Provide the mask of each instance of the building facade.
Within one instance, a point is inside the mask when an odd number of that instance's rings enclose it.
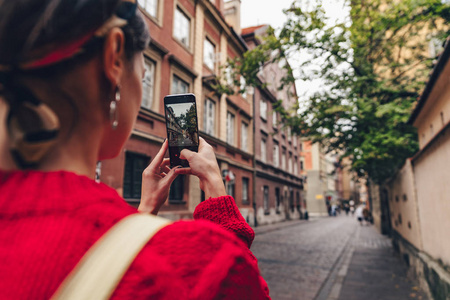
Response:
[[[419,140],[419,151],[411,158],[406,161],[404,165],[385,185],[380,188],[380,201],[387,202],[389,209],[389,220],[392,225],[393,243],[415,275],[419,278],[422,288],[428,291],[432,299],[447,299],[450,294],[450,240],[447,235],[450,228],[450,203],[449,199],[450,189],[448,182],[450,175],[450,88],[449,82],[450,74],[450,45],[447,39],[447,44],[437,63],[420,99],[409,121],[417,128]]]
[[[265,65],[258,75],[262,85],[254,90],[254,133],[255,157],[254,161],[255,175],[255,200],[256,220],[257,224],[266,224],[288,219],[299,219],[302,214],[302,208],[304,201],[302,200],[303,182],[300,170],[299,138],[292,134],[292,130],[283,126],[279,114],[273,109],[273,105],[277,100],[282,100],[283,106],[287,109],[291,108],[297,99],[297,93],[294,85],[278,90],[280,79],[285,75],[282,63],[288,63],[284,61],[280,63],[270,63]],[[268,28],[267,24],[243,29],[242,35],[251,50],[260,43],[259,36],[263,36]]]
[[[301,155],[304,162],[303,164],[303,173],[306,174],[307,187],[306,196],[307,209],[310,216],[328,216],[328,208],[331,202],[326,197],[331,195],[327,192],[329,187],[328,181],[327,168],[327,161],[325,158],[325,152],[322,146],[318,143],[312,143],[311,141],[303,140],[301,149],[302,147]]]
[[[160,148],[166,136],[163,99],[166,94],[193,93],[196,97],[199,133],[214,149],[228,194],[233,196],[244,218],[252,225],[278,221],[288,218],[299,218],[302,204],[302,180],[300,174],[300,155],[298,149],[298,138],[290,134],[290,130],[282,129],[279,119],[273,120],[272,105],[277,99],[283,99],[287,108],[297,100],[295,86],[283,91],[277,91],[276,83],[281,75],[279,66],[268,66],[261,75],[261,80],[266,80],[275,73],[278,77],[265,89],[245,88],[245,79],[239,77],[240,87],[232,87],[233,83],[228,84],[236,92],[232,95],[221,94],[215,89],[219,80],[223,81],[223,67],[229,59],[240,57],[252,46],[242,38],[240,26],[240,1],[174,0],[169,1],[155,0],[140,0],[139,4],[144,15],[152,38],[149,48],[145,51],[146,74],[143,83],[143,101],[134,129],[122,152],[117,158],[99,163],[98,170],[99,180],[113,187],[132,205],[137,206],[140,200],[142,172]],[[168,200],[160,210],[160,215],[172,219],[190,219],[195,208],[204,198],[197,178],[192,176],[179,176],[171,186]],[[275,143],[278,145],[278,158],[276,167],[272,161]],[[263,152],[266,158],[270,156],[270,165],[263,157]],[[176,131],[176,123],[170,129]],[[261,143],[265,138],[266,144]]]
[[[139,2],[149,28],[152,39],[149,47],[145,52],[146,75],[143,82],[144,92],[142,106],[133,132],[122,153],[115,159],[103,162],[99,166],[100,174],[99,179],[114,188],[132,205],[137,205],[140,197],[142,171],[158,151],[166,135],[166,127],[164,115],[163,96],[171,94],[192,93],[196,95],[199,131],[201,136],[213,146],[226,183],[227,192],[234,197],[239,207],[247,215],[252,208],[253,167],[253,104],[251,95],[239,94],[231,96],[217,94],[213,87],[222,64],[246,51],[247,47],[242,39],[226,22],[223,13],[225,8],[223,1],[202,1],[180,0],[167,1],[157,0],[143,0]],[[205,198],[199,187],[198,179],[190,176],[179,176],[172,185],[168,200],[161,209],[160,214],[171,219],[191,218],[196,205]]]

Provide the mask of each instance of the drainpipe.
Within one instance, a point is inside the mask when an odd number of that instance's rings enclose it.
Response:
[[[253,132],[253,200],[252,204],[254,211],[254,226],[257,227],[258,225],[257,221],[256,200],[256,150],[255,135],[256,129],[255,124],[256,120],[255,115],[255,93],[256,95],[255,87],[253,87],[253,93],[252,97],[253,105],[253,124],[252,128]]]

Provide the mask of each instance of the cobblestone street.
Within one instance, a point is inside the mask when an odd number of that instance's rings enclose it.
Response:
[[[252,247],[252,251],[258,259],[262,274],[268,283],[271,295],[274,300],[298,299],[305,300],[314,299],[318,300],[347,299],[353,295],[352,299],[426,299],[405,276],[405,269],[400,260],[393,253],[390,239],[377,233],[372,226],[360,226],[354,217],[343,215],[333,218],[319,218],[306,221],[293,221],[255,228],[256,237]],[[379,286],[374,280],[378,275],[389,280],[381,283],[386,286]],[[364,295],[364,291],[370,291],[372,297],[368,298]],[[374,294],[375,289],[381,292]],[[377,273],[370,273],[373,269]]]

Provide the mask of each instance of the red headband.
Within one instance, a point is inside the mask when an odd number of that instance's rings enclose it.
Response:
[[[23,69],[27,70],[31,69],[35,69],[52,65],[70,58],[83,51],[83,46],[94,37],[101,37],[107,34],[108,31],[114,27],[122,27],[126,25],[131,17],[135,15],[137,5],[136,0],[122,0],[117,9],[114,15],[107,20],[98,28],[88,33],[77,40],[61,45],[43,57],[27,62],[19,64],[19,69]],[[0,65],[0,71],[7,71],[11,69],[11,66]]]

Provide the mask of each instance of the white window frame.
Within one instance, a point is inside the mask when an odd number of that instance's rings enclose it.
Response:
[[[159,0],[138,0],[139,5],[151,16],[155,18],[157,18],[159,5]]]
[[[292,154],[290,154],[288,160],[288,172],[292,174],[293,172],[293,161]]]
[[[284,170],[286,170],[286,151],[284,150],[282,151],[281,168]]]
[[[146,71],[143,80],[143,90],[141,106],[147,109],[151,110],[153,105],[155,92],[155,82],[156,64],[153,60],[147,59],[145,59],[145,69]]]
[[[203,54],[203,61],[204,65],[208,67],[211,71],[214,71],[215,69],[215,44],[214,44],[207,38],[204,39]]]
[[[273,111],[272,118],[272,126],[275,128],[277,128],[278,123],[277,116],[277,112],[275,111]]]
[[[262,162],[266,162],[267,160],[266,152],[267,144],[265,139],[261,139],[261,160]]]
[[[265,213],[269,212],[269,186],[264,186],[263,189],[263,201],[264,211]]]
[[[263,99],[260,99],[260,117],[265,120],[267,120],[267,101]]]
[[[298,166],[298,161],[297,156],[294,160],[294,165],[293,163],[294,167],[294,173],[295,175],[299,175]]]
[[[242,177],[242,202],[247,204],[248,202],[249,204],[249,182],[250,182],[249,178],[245,177]]]
[[[173,35],[179,42],[188,48],[190,48],[191,28],[191,20],[189,16],[178,6],[175,8],[174,21]]]
[[[173,74],[172,81],[172,94],[182,94],[187,93],[189,92],[190,84],[177,75]]]
[[[274,143],[273,152],[273,163],[275,167],[279,167],[279,162],[280,158],[279,157],[279,145],[278,143]]]
[[[231,112],[227,111],[227,137],[226,137],[228,145],[235,145],[235,116]]]
[[[241,122],[241,150],[248,151],[248,124],[244,122]]]
[[[246,81],[244,77],[242,76],[240,76],[240,90],[244,92],[242,92],[242,97],[245,98],[247,98]]]
[[[232,87],[234,83],[233,76],[233,68],[232,70],[231,66],[227,66],[224,71],[224,77],[227,85],[231,87]]]
[[[216,106],[216,102],[208,98],[205,100],[204,121],[204,132],[212,136],[215,136],[215,124]]]

